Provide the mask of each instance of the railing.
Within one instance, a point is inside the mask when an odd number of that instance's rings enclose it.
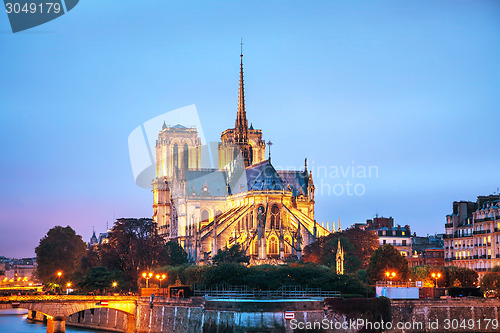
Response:
[[[100,301],[104,300],[111,301],[135,301],[139,298],[135,296],[84,296],[62,295],[32,295],[34,296],[26,295],[21,296],[12,296],[0,297],[0,302],[7,302],[18,301],[27,302],[60,301]]]
[[[376,284],[377,287],[399,287],[406,288],[413,287],[417,287],[417,281],[406,282],[396,281],[377,281]]]
[[[222,287],[218,287],[209,289],[194,289],[194,296],[204,296],[222,298],[251,299],[257,299],[262,298],[271,299],[294,298],[303,298],[318,297],[322,298],[329,297],[339,297],[342,295],[337,291],[324,291],[319,288],[303,288],[296,286],[284,286],[277,290],[254,290],[244,286],[226,286]]]
[[[453,227],[453,223],[446,223],[445,226],[445,228],[452,228]]]

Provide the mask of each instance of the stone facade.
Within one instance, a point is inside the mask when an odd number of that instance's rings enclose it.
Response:
[[[500,194],[487,196],[479,196],[476,202],[461,201],[453,203],[453,210],[452,214],[447,215],[445,227],[446,233],[444,237],[445,257],[445,264],[461,267],[465,267],[477,270],[481,276],[493,267],[500,265],[500,208],[499,206]]]

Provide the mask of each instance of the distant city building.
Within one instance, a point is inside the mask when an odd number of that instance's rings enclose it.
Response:
[[[476,202],[465,201],[453,202],[453,210],[452,214],[446,216],[444,243],[445,253],[445,264],[449,266],[465,267],[477,270],[481,274],[489,270],[493,267],[500,264],[500,211],[499,204],[500,194],[485,196],[478,196]]]
[[[0,260],[0,270],[3,270],[5,273],[4,278],[16,280],[25,280],[34,281],[34,274],[37,266],[36,259],[37,258],[8,259],[10,258],[1,257]]]
[[[110,230],[104,233],[99,233],[99,237],[96,236],[95,230],[94,230],[92,235],[88,244],[89,249],[91,246],[104,244],[108,243],[108,235],[110,231]]]
[[[403,227],[399,225],[394,226],[394,219],[391,217],[387,218],[375,216],[375,218],[367,220],[366,223],[355,223],[353,227],[365,230],[370,230],[375,231],[379,238],[380,245],[390,244],[394,246],[405,258],[411,254],[411,245],[412,239],[410,227],[407,224]]]
[[[423,265],[436,266],[444,266],[444,256],[443,235],[434,235],[423,237],[414,235],[412,238],[412,252],[411,256],[407,257],[408,262],[410,267]]]

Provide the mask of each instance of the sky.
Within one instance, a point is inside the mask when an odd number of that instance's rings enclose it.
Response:
[[[243,37],[247,121],[263,131],[264,140],[272,140],[272,164],[277,168],[302,168],[307,157],[316,187],[316,220],[329,222],[341,220],[343,228],[378,215],[394,217],[396,224],[409,225],[419,236],[444,232],[445,216],[452,211],[452,201],[475,200],[478,195],[494,194],[500,186],[498,128],[500,117],[500,1],[421,0],[397,1],[179,1],[86,0],[58,19],[25,31],[12,34],[6,12],[0,12],[0,254],[9,257],[32,257],[40,239],[55,225],[70,225],[88,242],[93,230],[104,232],[119,217],[152,217],[152,192],[135,185],[128,152],[128,135],[140,124],[160,114],[192,104],[196,105],[207,141],[219,141],[221,131],[233,127],[237,111],[240,41]]]

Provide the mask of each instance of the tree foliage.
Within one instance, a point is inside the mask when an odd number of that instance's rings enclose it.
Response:
[[[188,262],[187,258],[187,254],[183,248],[175,241],[170,241],[165,244],[161,254],[163,263],[169,266],[176,266],[185,264]]]
[[[243,285],[255,290],[276,290],[285,285],[290,285],[303,287],[318,288],[324,290],[339,291],[345,294],[355,295],[365,297],[374,293],[371,287],[359,280],[356,276],[350,275],[338,275],[328,267],[311,263],[297,263],[289,265],[277,266],[270,265],[248,266],[232,263],[224,263],[217,265],[165,267],[161,270],[166,273],[168,277],[165,284],[173,284],[178,276],[183,284],[191,285],[195,285],[199,288],[210,288],[225,285]]]
[[[405,257],[402,256],[399,251],[390,244],[386,244],[378,248],[371,257],[367,271],[368,279],[371,284],[373,284],[377,281],[382,281],[386,279],[385,274],[386,271],[392,271],[396,272],[396,277],[392,280],[399,281],[408,281],[410,275],[410,271],[408,267],[408,262]]]
[[[161,265],[165,265],[166,261],[163,255],[165,242],[163,238],[158,235],[156,225],[151,219],[118,219],[108,236],[109,242],[101,245],[99,251],[100,265],[107,267],[110,270],[118,270],[123,272],[125,279],[132,286],[137,286],[137,280],[140,273],[144,270],[150,270]]]
[[[371,256],[380,245],[379,240],[377,235],[374,231],[364,230],[357,228],[352,228],[344,231],[342,233],[349,241],[350,243],[354,245],[354,255],[360,260],[361,264],[361,269],[367,269],[369,264],[370,258]]]
[[[436,267],[425,265],[415,266],[410,268],[412,281],[423,281],[423,287],[434,287],[437,282],[437,287],[442,287],[446,285],[444,267]],[[437,279],[437,281],[432,277],[432,273],[441,273],[441,278]]]
[[[305,247],[303,253],[303,259],[305,262],[309,262],[327,266],[335,269],[336,265],[336,258],[338,243],[339,238],[344,252],[344,268],[346,272],[353,273],[361,268],[361,261],[355,254],[356,250],[354,245],[341,233],[334,233],[327,236],[321,237],[315,242]]]
[[[227,248],[218,251],[217,255],[215,255],[212,261],[215,265],[219,265],[225,263],[249,263],[249,257],[245,255],[244,249],[239,244],[235,244],[229,248],[225,247]]]
[[[81,262],[86,252],[86,246],[81,237],[70,227],[55,226],[47,232],[47,234],[41,239],[39,244],[35,250],[38,265],[36,272],[38,278],[44,283],[55,282],[59,282],[56,273],[62,271],[65,279],[70,279],[81,270]]]
[[[486,293],[487,292],[493,291],[495,295],[499,296],[500,294],[500,266],[494,266],[491,271],[485,274],[481,280],[481,287],[482,291]]]
[[[437,284],[438,287],[476,287],[477,285],[478,274],[475,270],[461,267],[449,266],[444,267],[423,265],[419,266],[411,267],[411,277],[413,281],[423,281],[423,287],[433,287]],[[441,277],[436,280],[436,279],[432,277],[432,273],[440,273]]]
[[[478,278],[478,274],[475,270],[463,267],[447,266],[449,267],[445,267],[445,275],[446,287],[477,287]]]
[[[122,289],[126,289],[125,282],[122,273],[118,271],[111,271],[104,267],[100,266],[90,268],[79,283],[79,286],[85,291],[98,291],[102,293],[109,290],[113,291],[117,291]],[[117,285],[114,289],[113,282],[116,282]]]
[[[379,246],[378,236],[373,231],[367,231],[356,228],[352,228],[339,233],[333,233],[327,236],[321,237],[315,242],[305,247],[303,253],[303,258],[305,262],[313,262],[335,268],[337,248],[339,238],[344,251],[344,268],[346,272],[353,273],[360,269],[367,269],[370,257]]]

